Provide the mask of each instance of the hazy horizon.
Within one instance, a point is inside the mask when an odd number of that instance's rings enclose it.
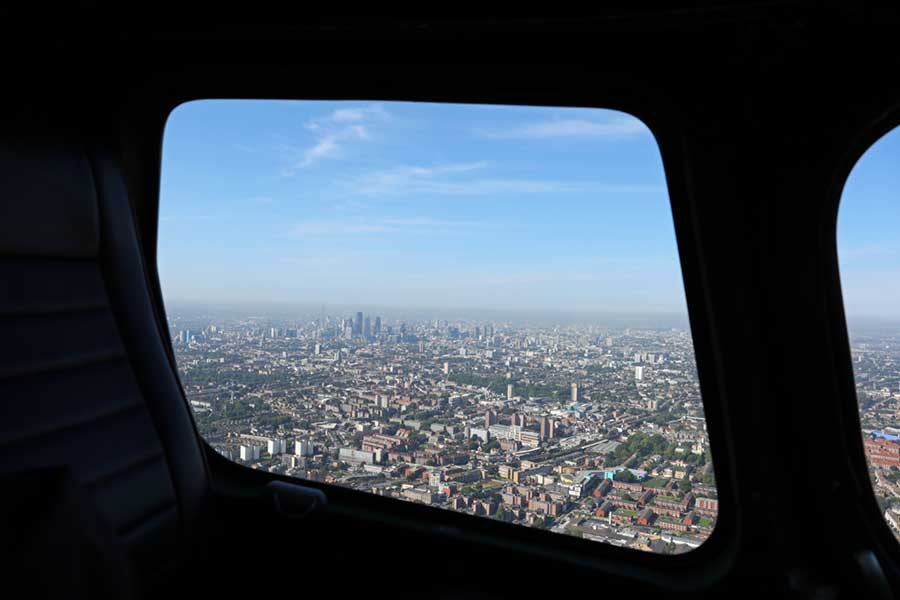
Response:
[[[689,329],[688,315],[684,313],[572,310],[484,309],[468,307],[386,306],[366,304],[324,304],[326,315],[333,318],[352,317],[358,310],[371,317],[379,316],[383,318],[429,320],[433,319],[450,320],[494,320],[514,323],[529,322],[542,324],[549,323],[564,325],[575,324],[590,324],[603,327],[670,328]],[[283,301],[251,302],[184,301],[170,298],[165,304],[169,318],[181,313],[214,313],[225,314],[231,318],[270,317],[284,319],[314,319],[322,314],[323,304]],[[900,317],[886,317],[867,315],[851,315],[847,318],[850,335],[900,335]]]
[[[381,306],[368,304],[324,304],[325,314],[332,318],[352,317],[358,310],[371,317],[379,316],[386,319],[433,320],[470,320],[501,321],[514,323],[591,324],[608,327],[688,328],[687,314],[673,313],[647,313],[604,311],[580,311],[515,309],[499,310],[470,307]],[[323,306],[309,303],[269,302],[230,303],[226,302],[186,302],[174,300],[166,303],[167,312],[170,318],[183,313],[197,313],[222,314],[231,316],[296,319],[313,319],[321,316]]]

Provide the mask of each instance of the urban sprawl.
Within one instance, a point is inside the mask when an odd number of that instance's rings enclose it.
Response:
[[[683,553],[700,545],[715,527],[718,501],[690,333],[684,329],[611,328],[591,325],[523,325],[500,321],[383,319],[375,315],[327,316],[323,313],[303,319],[174,314],[171,331],[182,381],[202,435],[220,454],[250,467],[621,546],[659,553]],[[896,415],[898,393],[875,400],[877,407],[890,402]]]
[[[896,538],[900,541],[900,426],[900,343],[900,335],[853,335],[851,345],[855,378],[863,432],[865,453],[868,461],[869,473],[877,499],[886,520]]]

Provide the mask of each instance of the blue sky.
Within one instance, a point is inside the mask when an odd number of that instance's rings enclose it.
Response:
[[[900,319],[900,130],[895,129],[884,136],[869,148],[853,168],[843,190],[838,216],[838,252],[845,307],[848,316]]]
[[[389,307],[685,313],[684,295],[663,168],[655,139],[641,122],[625,114],[606,110],[378,102],[198,101],[180,106],[172,114],[165,130],[160,209],[159,268],[167,302],[350,304],[359,303]]]

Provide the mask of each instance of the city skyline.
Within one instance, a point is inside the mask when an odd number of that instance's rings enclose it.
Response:
[[[270,303],[238,303],[176,302],[166,303],[171,314],[214,317],[226,317],[238,315],[247,317],[315,320],[324,314],[330,318],[340,318],[359,309],[366,313],[396,320],[427,321],[434,319],[457,321],[483,320],[524,324],[558,325],[562,326],[579,324],[615,327],[633,326],[646,328],[679,329],[689,329],[687,313],[651,313],[545,310],[524,310],[481,309],[468,307],[437,308],[431,307],[409,307],[339,304],[316,305],[311,303],[274,302]]]
[[[379,313],[385,317],[398,320],[430,320],[436,318],[449,321],[484,320],[506,321],[514,324],[567,325],[594,325],[602,327],[633,327],[651,329],[690,329],[688,315],[684,313],[644,313],[550,310],[540,311],[518,310],[497,310],[460,307],[449,308],[378,306],[365,305],[361,308],[368,313]],[[248,303],[180,302],[167,302],[167,307],[172,314],[213,317],[225,317],[239,315],[268,318],[314,319],[321,314],[323,305],[290,302]],[[900,317],[861,317],[850,315],[848,319],[848,331],[851,336],[868,335],[891,337],[900,334]],[[351,304],[324,304],[328,317],[338,317],[345,312],[359,308]]]

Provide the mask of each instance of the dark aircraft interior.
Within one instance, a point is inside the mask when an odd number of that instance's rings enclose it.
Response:
[[[80,25],[87,13],[69,8],[50,24],[44,15],[6,12],[0,158],[0,423],[4,587],[29,597],[108,598],[327,596],[466,598],[642,597],[893,598],[900,594],[900,547],[882,515],[868,478],[839,273],[835,233],[841,190],[854,164],[871,144],[900,122],[900,11],[873,2],[774,1],[625,4],[575,16],[314,15],[297,8],[267,15],[261,7],[228,16],[224,9],[129,16],[114,25]],[[609,108],[636,115],[653,131],[663,159],[719,495],[720,516],[707,542],[685,555],[659,556],[249,468],[220,456],[200,436],[178,375],[157,269],[161,147],[169,112],[184,102],[206,98],[345,99]]]

